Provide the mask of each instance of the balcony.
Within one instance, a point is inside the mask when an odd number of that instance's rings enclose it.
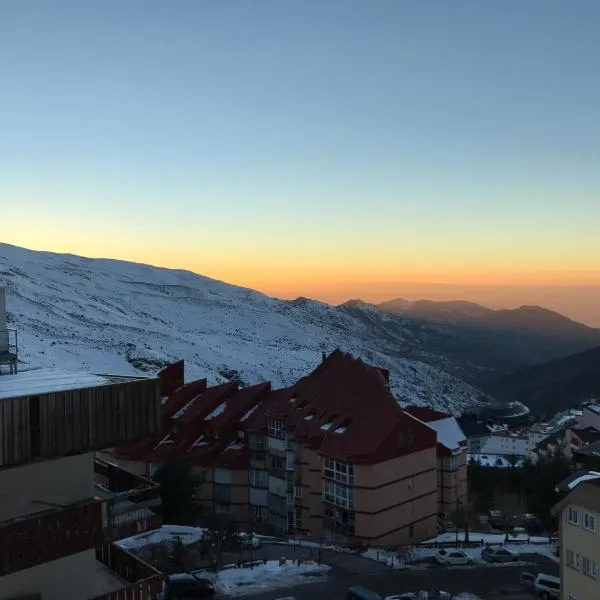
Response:
[[[105,543],[134,535],[160,527],[161,519],[157,513],[160,506],[160,489],[158,485],[121,469],[109,463],[94,459],[94,486],[88,498],[64,507],[52,508],[11,518],[0,522],[0,576],[15,572],[92,549]]]
[[[96,548],[96,560],[103,564],[109,571],[124,581],[123,587],[93,598],[92,600],[154,600],[159,597],[163,591],[163,575],[153,567],[124,550],[115,544],[105,544]]]

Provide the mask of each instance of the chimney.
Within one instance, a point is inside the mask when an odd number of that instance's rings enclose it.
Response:
[[[322,362],[324,363],[327,357],[326,353],[324,350],[322,353]]]

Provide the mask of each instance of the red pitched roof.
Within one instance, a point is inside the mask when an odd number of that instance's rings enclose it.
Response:
[[[227,398],[237,390],[238,384],[234,380],[226,383],[207,388],[205,392],[199,395],[173,415],[171,418],[179,424],[188,425],[197,420],[204,419],[210,419],[212,414],[218,417],[219,410],[227,400]]]
[[[438,411],[427,407],[417,406],[412,405],[405,407],[405,411],[420,420],[426,422],[430,422],[448,418],[452,416],[448,413]]]
[[[320,453],[354,462],[373,463],[435,446],[436,441],[435,432],[410,416],[399,406],[389,389],[385,376],[380,369],[370,366],[346,353],[337,350],[330,355],[309,375],[298,382],[289,397],[269,404],[265,411],[265,418],[285,420],[293,439],[318,449]]]
[[[207,379],[205,378],[186,384],[175,391],[168,397],[167,401],[163,404],[162,409],[163,417],[170,418],[186,404],[199,395],[207,390]]]

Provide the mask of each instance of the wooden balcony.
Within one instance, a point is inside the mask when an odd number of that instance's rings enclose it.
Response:
[[[103,461],[95,460],[96,493],[90,498],[64,508],[50,509],[18,517],[0,522],[0,576],[4,575],[94,548],[111,541],[121,539],[160,527],[161,521],[158,511],[160,507],[160,489],[158,485]]]
[[[156,600],[162,595],[164,578],[161,572],[114,544],[104,544],[96,548],[96,559],[126,582],[123,588],[111,592],[94,598],[91,600]]]
[[[98,376],[86,387],[42,394],[26,377],[31,375],[24,372],[16,375],[1,375],[0,379],[10,391],[0,395],[0,468],[16,466],[30,462],[55,458],[104,449],[158,435],[161,429],[161,409],[157,379]],[[22,384],[18,378],[24,378]]]

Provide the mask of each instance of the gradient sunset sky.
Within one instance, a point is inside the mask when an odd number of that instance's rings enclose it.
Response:
[[[356,296],[375,302],[396,296],[469,299],[497,306],[536,302],[600,326],[600,1],[540,0],[464,1],[402,0],[0,0],[0,240],[37,249],[125,259],[187,269],[283,297],[309,296],[335,302]]]

